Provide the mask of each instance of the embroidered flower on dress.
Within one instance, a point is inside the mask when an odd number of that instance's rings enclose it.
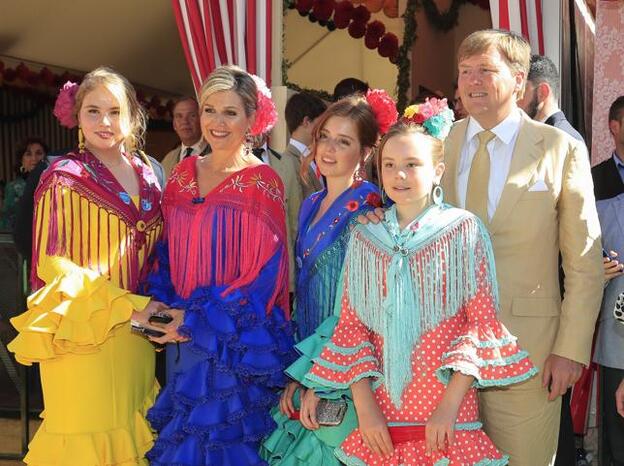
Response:
[[[359,202],[354,200],[350,200],[346,205],[346,209],[350,211],[351,212],[355,212],[359,207]]]
[[[251,75],[255,82],[257,87],[257,106],[255,114],[255,120],[250,132],[252,136],[256,136],[266,133],[272,129],[276,123],[278,118],[278,114],[274,103],[271,98],[271,92],[262,78],[252,74]]]
[[[59,121],[61,125],[70,129],[77,126],[78,122],[74,114],[75,96],[79,88],[79,85],[70,81],[67,81],[60,90],[55,103],[53,113]]]
[[[372,192],[367,195],[366,199],[366,203],[371,206],[374,207],[381,207],[382,203],[381,200],[381,196],[376,192]]]

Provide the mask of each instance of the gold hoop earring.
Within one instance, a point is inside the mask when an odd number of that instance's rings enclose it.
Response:
[[[78,144],[79,152],[81,153],[85,152],[85,147],[84,135],[82,130],[80,126],[78,129]]]

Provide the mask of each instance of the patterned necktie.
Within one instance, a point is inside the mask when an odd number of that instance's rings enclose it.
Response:
[[[184,159],[192,155],[193,149],[192,147],[187,147],[185,151]]]
[[[495,138],[495,134],[488,130],[478,133],[479,145],[471,164],[467,188],[465,208],[478,216],[484,223],[489,224],[488,211],[488,191],[490,171],[490,157],[487,148],[487,144]]]

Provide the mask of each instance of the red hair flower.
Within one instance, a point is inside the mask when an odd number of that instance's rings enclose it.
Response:
[[[79,85],[71,81],[67,81],[60,90],[54,106],[53,114],[59,121],[61,125],[70,129],[77,126],[78,122],[74,114],[75,100],[75,96],[79,88]]]
[[[350,200],[346,205],[346,209],[351,212],[355,212],[359,207],[359,202],[355,201],[356,200]]]
[[[371,192],[367,195],[366,199],[366,203],[371,206],[377,208],[377,207],[381,207],[382,203],[381,200],[381,196],[376,192]]]
[[[271,92],[262,78],[252,74],[251,75],[255,82],[257,87],[257,106],[255,114],[255,120],[250,132],[252,136],[257,136],[266,133],[272,129],[278,120],[278,114],[274,103],[271,98]]]
[[[398,114],[395,103],[385,90],[379,89],[371,89],[366,94],[366,99],[374,114],[378,124],[381,135],[382,134],[386,133],[391,126],[398,120]]]

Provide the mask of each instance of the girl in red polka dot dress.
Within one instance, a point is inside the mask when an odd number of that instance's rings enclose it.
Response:
[[[345,260],[339,322],[332,337],[306,377],[312,384],[330,389],[351,389],[358,418],[358,428],[351,433],[336,451],[338,458],[347,465],[458,466],[499,466],[508,464],[508,458],[499,452],[482,429],[479,420],[477,389],[519,383],[533,376],[537,371],[510,333],[497,318],[498,296],[492,248],[486,229],[476,216],[443,203],[438,183],[444,170],[442,134],[447,132],[451,121],[445,101],[432,100],[416,109],[410,108],[412,119],[395,125],[379,144],[378,160],[384,190],[395,204],[384,211],[384,220],[377,224],[358,225],[352,233]],[[315,408],[303,404],[302,411]]]

